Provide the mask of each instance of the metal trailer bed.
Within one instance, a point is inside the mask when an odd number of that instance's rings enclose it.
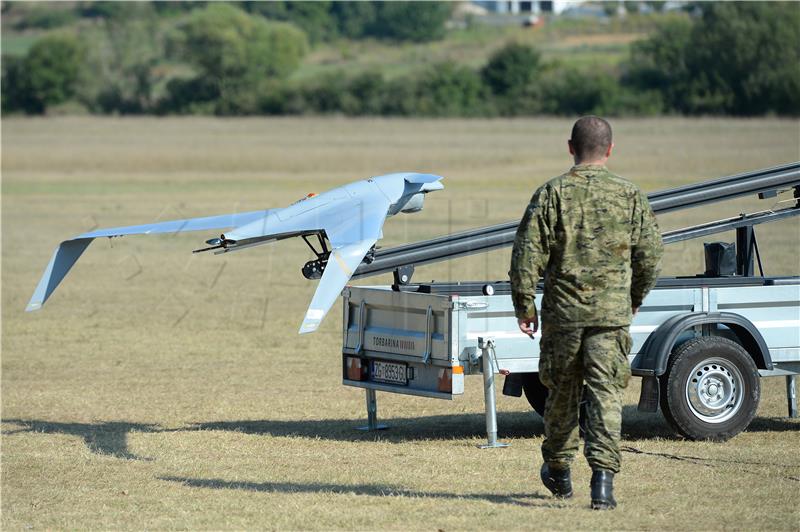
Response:
[[[629,358],[634,375],[644,377],[640,409],[654,411],[660,403],[670,421],[688,410],[691,414],[675,428],[690,438],[728,438],[746,427],[758,407],[758,376],[788,376],[787,386],[793,391],[793,377],[800,373],[800,278],[699,278],[662,278],[645,300],[630,329],[634,344]],[[504,393],[519,396],[523,388],[532,406],[541,414],[547,392],[538,381],[539,335],[533,341],[519,331],[507,282],[488,284],[473,283],[420,285],[397,291],[390,287],[348,287],[344,293],[343,362],[343,384],[367,389],[368,427],[378,428],[376,390],[450,400],[464,392],[464,375],[482,374],[484,379],[488,445],[496,446],[495,374],[508,371]],[[696,338],[701,354],[685,360],[693,367],[711,365],[699,383],[683,382],[687,394],[670,394],[657,379],[688,372],[686,367],[674,364],[668,369],[669,355]],[[789,393],[790,415],[797,416],[796,397]],[[722,352],[716,344],[720,338],[729,341]]]

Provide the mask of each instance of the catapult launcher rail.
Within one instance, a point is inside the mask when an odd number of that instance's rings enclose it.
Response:
[[[800,214],[800,161],[793,163],[654,192],[648,195],[651,206],[656,214],[686,209],[756,194],[763,199],[774,197],[781,191],[793,188],[795,200],[792,206],[775,211],[768,210],[670,232],[664,234],[665,243],[671,243],[734,229],[747,227]],[[407,284],[413,272],[413,266],[448,260],[512,245],[519,222],[515,221],[466,231],[427,240],[376,251],[372,263],[362,263],[356,270],[353,279],[395,271],[395,284]]]

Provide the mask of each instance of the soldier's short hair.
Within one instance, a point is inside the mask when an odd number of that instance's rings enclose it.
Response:
[[[612,142],[612,132],[610,124],[605,120],[596,116],[584,116],[576,121],[571,132],[571,142],[576,155],[579,160],[588,160],[597,159],[603,157]]]

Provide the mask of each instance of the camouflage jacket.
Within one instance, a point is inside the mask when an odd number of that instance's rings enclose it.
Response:
[[[630,325],[633,305],[638,307],[657,279],[663,247],[656,220],[646,197],[637,186],[611,173],[604,166],[576,165],[568,172],[546,183],[535,192],[518,228],[512,253],[510,275],[514,308],[517,318],[530,318],[536,315],[534,300],[536,285],[540,278],[544,278],[542,322],[578,327]]]

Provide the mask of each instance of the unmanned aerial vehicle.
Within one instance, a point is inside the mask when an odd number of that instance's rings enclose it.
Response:
[[[40,309],[91,242],[100,237],[110,238],[138,234],[177,233],[192,231],[227,230],[218,237],[205,241],[208,246],[195,252],[211,251],[225,253],[291,237],[301,236],[318,257],[302,267],[307,278],[321,278],[299,331],[301,334],[315,331],[359,264],[370,261],[376,243],[382,236],[382,227],[387,217],[400,213],[418,212],[422,209],[425,193],[443,189],[440,176],[420,173],[395,173],[355,182],[315,195],[310,195],[285,208],[263,210],[91,231],[62,242],[55,251],[26,309],[31,312]],[[318,249],[311,243],[316,237]]]

